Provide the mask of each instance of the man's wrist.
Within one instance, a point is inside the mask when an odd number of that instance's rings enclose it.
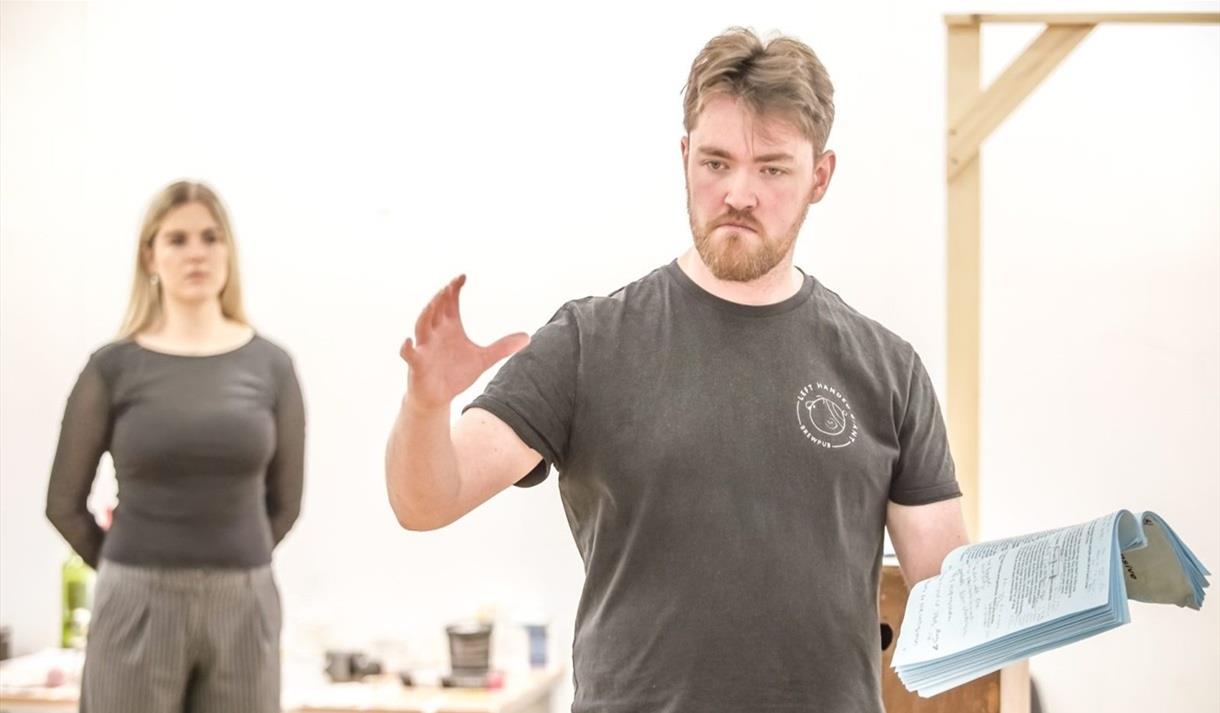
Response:
[[[443,416],[447,419],[451,409],[451,400],[437,403],[428,403],[415,396],[409,388],[402,400],[401,409],[406,415],[416,418],[432,418]]]

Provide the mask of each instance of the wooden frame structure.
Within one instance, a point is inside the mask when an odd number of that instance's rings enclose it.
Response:
[[[992,14],[946,15],[947,49],[946,179],[947,183],[947,329],[948,385],[946,402],[949,437],[963,494],[963,508],[971,538],[978,537],[980,333],[981,144],[1095,26],[1105,23],[1148,24],[1220,24],[1220,13],[1120,14]],[[986,23],[1044,24],[1042,33],[986,88],[980,86],[981,26]]]

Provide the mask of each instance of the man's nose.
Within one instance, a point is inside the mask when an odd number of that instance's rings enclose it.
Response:
[[[758,202],[757,193],[754,188],[752,178],[748,171],[741,170],[736,172],[730,177],[728,190],[724,198],[726,205],[738,211],[746,211],[757,207]]]

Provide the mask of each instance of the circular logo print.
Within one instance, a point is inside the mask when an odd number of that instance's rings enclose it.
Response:
[[[858,428],[855,416],[845,396],[835,388],[823,383],[815,382],[802,388],[798,394],[796,401],[798,424],[804,436],[814,443],[826,448],[842,448],[855,442],[858,434]]]

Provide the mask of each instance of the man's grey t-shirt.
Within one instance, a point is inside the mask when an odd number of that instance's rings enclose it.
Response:
[[[746,307],[706,293],[672,263],[609,295],[569,302],[507,363],[470,407],[484,408],[505,422],[545,460],[518,484],[534,485],[556,467],[561,495],[586,572],[574,639],[575,713],[792,711],[881,712],[877,591],[887,500],[911,506],[959,496],[937,400],[923,366],[910,345],[858,313],[809,275],[797,295],[777,304]]]

